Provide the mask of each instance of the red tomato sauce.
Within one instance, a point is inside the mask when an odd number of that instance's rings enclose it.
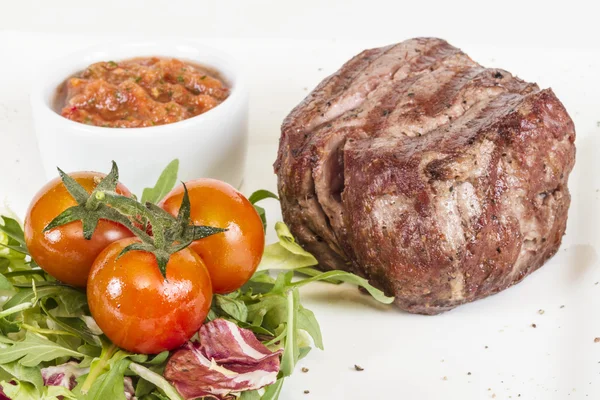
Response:
[[[57,111],[63,116],[77,122],[104,127],[124,128],[143,127],[167,124],[187,119],[204,113],[222,103],[229,96],[229,89],[217,73],[204,67],[188,63],[175,59],[154,58],[140,58],[118,62],[110,61],[96,63],[66,80],[58,89],[55,103]]]

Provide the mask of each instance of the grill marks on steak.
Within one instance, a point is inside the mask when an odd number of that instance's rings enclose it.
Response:
[[[421,74],[440,65],[447,59],[459,58],[469,59],[457,49],[440,40],[417,40],[413,42],[405,42],[378,50],[367,50],[345,65],[339,73],[327,79],[299,106],[287,117],[282,129],[282,145],[286,137],[289,142],[284,152],[280,151],[276,169],[285,164],[289,176],[295,175],[287,188],[290,192],[293,201],[297,201],[300,211],[293,219],[300,218],[302,227],[298,229],[299,239],[309,251],[332,253],[326,260],[320,260],[326,267],[335,268],[340,262],[339,257],[347,265],[346,257],[339,249],[338,240],[332,235],[331,222],[323,210],[315,192],[314,178],[309,172],[311,163],[323,164],[317,161],[325,157],[341,158],[334,153],[322,150],[336,146],[327,145],[326,141],[333,140],[343,131],[343,139],[349,136],[361,136],[366,132],[361,126],[369,109],[378,108],[378,100],[371,101],[366,111],[359,108],[379,86],[395,79],[400,80],[415,72]],[[283,200],[282,209],[287,209],[287,198]],[[330,208],[336,208],[334,203],[329,202]],[[325,95],[330,92],[333,100]],[[329,118],[336,118],[333,125]],[[338,171],[343,171],[343,167],[336,167]],[[332,113],[328,112],[329,108],[336,111]],[[289,226],[295,233],[295,227]],[[307,155],[298,157],[301,153]]]
[[[565,227],[570,197],[565,183],[574,162],[574,127],[566,111],[550,90],[542,90],[501,70],[483,68],[459,50],[441,40],[421,38],[363,52],[343,66],[341,70],[321,83],[284,121],[276,169],[284,219],[303,247],[315,254],[322,267],[349,270],[360,274],[396,298],[396,303],[407,311],[434,314],[502,290],[536,269],[557,250]]]

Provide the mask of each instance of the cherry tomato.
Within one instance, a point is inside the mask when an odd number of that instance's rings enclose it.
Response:
[[[99,327],[112,342],[123,349],[136,353],[153,354],[179,347],[194,335],[199,329],[207,316],[212,298],[210,277],[203,262],[197,254],[188,248],[172,254],[166,268],[166,279],[162,276],[154,255],[144,251],[130,251],[119,258],[119,254],[127,246],[140,240],[134,238],[128,238],[110,244],[98,257],[91,270],[87,288],[88,303],[91,313]]]
[[[261,259],[264,248],[264,231],[261,220],[251,203],[240,193],[231,186],[221,181],[210,179],[199,179],[186,183],[191,205],[191,219],[193,224],[228,228],[226,232],[218,234],[193,242],[190,248],[197,252],[206,264],[211,277],[214,292],[222,294],[236,290],[249,280],[255,271]],[[177,215],[184,193],[183,186],[179,186],[166,196],[160,204],[162,208],[173,215]]]
[[[128,229],[121,225],[110,221],[100,220],[90,241],[83,237],[82,225],[81,221],[76,221],[45,232],[43,230],[54,218],[68,208],[77,205],[76,201],[68,192],[59,177],[48,183],[36,194],[29,207],[25,220],[24,231],[26,244],[32,258],[44,270],[58,280],[68,284],[80,287],[85,287],[90,269],[96,257],[106,246],[115,241],[133,235]],[[90,193],[105,175],[100,173],[92,172],[77,172],[69,174]],[[129,190],[121,184],[117,184],[117,193],[127,196],[131,196]]]

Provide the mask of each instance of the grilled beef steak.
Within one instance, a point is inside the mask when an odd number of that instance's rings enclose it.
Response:
[[[551,89],[540,90],[536,84],[525,82],[504,70],[483,68],[458,49],[439,39],[417,38],[391,46],[363,51],[344,65],[338,72],[324,80],[283,122],[278,158],[275,164],[284,219],[299,242],[319,260],[321,268],[347,270],[366,277],[373,284],[396,298],[396,305],[410,312],[433,315],[501,291],[523,279],[556,253],[564,233],[570,201],[567,180],[575,160],[575,125]]]

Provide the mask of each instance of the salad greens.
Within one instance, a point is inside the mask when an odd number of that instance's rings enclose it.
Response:
[[[317,265],[319,263],[314,256],[305,250],[299,245],[295,241],[287,226],[281,222],[277,222],[275,228],[279,241],[270,245],[266,246],[260,266],[261,269],[295,269]]]
[[[267,227],[266,213],[264,208],[255,204],[264,199],[270,198],[278,200],[277,195],[267,190],[262,189],[254,192],[248,199],[254,207],[262,221],[264,229],[266,233]]]
[[[12,216],[1,216],[0,221],[0,399],[24,400],[33,399],[99,399],[180,400],[184,399],[162,375],[170,355],[167,351],[154,356],[130,353],[119,349],[104,336],[90,315],[84,291],[58,282],[44,271],[29,257],[20,223]],[[223,318],[255,333],[256,337],[272,351],[281,351],[280,369],[275,383],[263,389],[243,392],[239,395],[242,400],[276,400],[281,392],[285,379],[292,374],[298,361],[307,355],[313,346],[324,350],[324,341],[315,314],[301,305],[299,287],[318,280],[334,283],[346,282],[363,287],[378,301],[385,303],[393,301],[362,278],[343,271],[322,272],[312,268],[318,261],[297,244],[284,223],[278,222],[275,227],[279,241],[266,247],[259,271],[239,290],[225,295],[215,294],[207,321]],[[168,165],[154,188],[144,190],[142,200],[156,203],[171,190],[176,181],[178,164],[176,160]],[[272,192],[258,191],[248,198],[253,204],[266,198],[278,198]],[[265,226],[266,220],[264,209],[255,205]]]
[[[179,166],[179,160],[175,159],[167,165],[161,174],[156,184],[153,188],[144,188],[141,199],[141,203],[151,202],[156,204],[166,196],[174,187],[177,181],[178,170]]]

